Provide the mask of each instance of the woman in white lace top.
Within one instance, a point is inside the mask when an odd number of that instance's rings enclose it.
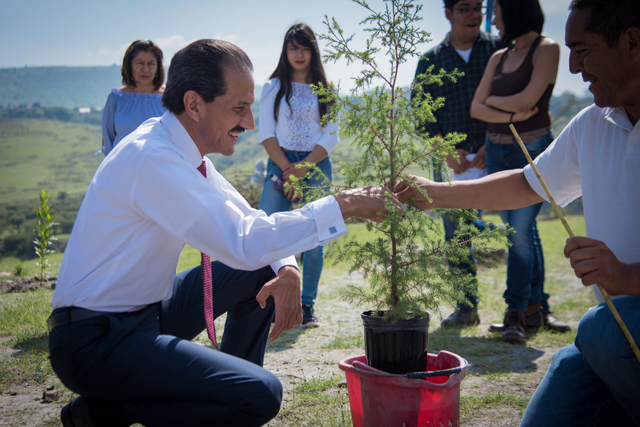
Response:
[[[312,30],[304,24],[298,24],[291,27],[286,33],[278,66],[263,88],[260,105],[258,142],[263,145],[269,156],[267,174],[260,202],[260,208],[268,214],[289,210],[296,198],[292,190],[284,193],[282,183],[287,182],[291,175],[302,177],[308,172],[309,168],[296,168],[297,164],[313,162],[328,179],[332,180],[332,164],[329,155],[339,141],[337,125],[333,122],[321,126],[321,117],[329,111],[328,103],[320,103],[317,96],[313,94],[310,83],[319,83],[328,86],[315,36]],[[320,246],[303,254],[303,286],[302,290],[303,326],[319,326],[313,307],[324,262],[324,247]],[[326,184],[315,175],[305,177],[306,185],[318,187]]]

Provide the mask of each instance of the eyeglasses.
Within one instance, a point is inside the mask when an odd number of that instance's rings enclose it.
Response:
[[[481,7],[477,7],[473,8],[469,7],[454,7],[451,9],[458,10],[463,17],[468,17],[475,13],[482,15],[486,14],[487,10],[487,6],[483,6]]]

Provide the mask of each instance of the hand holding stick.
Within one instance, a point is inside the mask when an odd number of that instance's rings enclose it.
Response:
[[[525,146],[512,123],[509,126],[517,141],[525,155],[535,174],[545,191],[558,217],[561,221],[571,238],[575,237],[575,236],[560,210],[543,178],[540,174],[536,166],[530,156]],[[606,290],[598,283],[597,285],[604,298],[614,317],[628,341],[632,350],[640,362],[640,351],[633,337],[630,333],[626,325],[621,318]]]

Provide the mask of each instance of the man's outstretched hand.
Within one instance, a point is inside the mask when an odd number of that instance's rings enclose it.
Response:
[[[378,223],[384,221],[387,214],[386,203],[388,196],[391,196],[396,208],[401,215],[403,211],[401,204],[398,199],[387,187],[381,186],[370,186],[366,187],[343,191],[333,195],[338,203],[342,212],[344,220],[351,217],[356,217]]]
[[[430,188],[434,187],[436,183],[425,178],[411,175],[407,178],[413,182],[400,181],[393,190],[395,194],[401,203],[405,204],[409,204],[412,198],[414,201],[414,206],[423,210],[428,210],[434,208],[434,204],[427,199],[424,195],[417,191],[416,186],[422,190],[428,193]]]
[[[256,297],[256,300],[263,309],[266,305],[266,301],[269,296],[274,297],[276,311],[275,324],[269,335],[269,339],[272,343],[279,338],[284,332],[302,323],[302,310],[300,288],[300,271],[294,267],[290,266],[283,266],[279,271],[276,277],[264,285]]]

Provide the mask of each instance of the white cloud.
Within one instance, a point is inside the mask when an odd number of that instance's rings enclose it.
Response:
[[[231,43],[238,44],[240,39],[238,36],[231,34],[216,33],[212,38],[227,41]]]
[[[163,52],[165,65],[167,66],[175,53],[195,40],[196,39],[189,39],[182,35],[178,34],[172,36],[155,38],[152,40],[160,47]],[[236,35],[217,33],[212,38],[228,41],[236,44],[239,39]]]
[[[161,38],[157,38],[153,40],[163,51],[167,50],[171,50],[176,51],[180,49],[188,44],[184,36],[180,35],[175,35],[167,37]]]
[[[103,47],[97,50],[96,57],[101,57],[110,56],[113,52],[113,50],[109,48]]]

